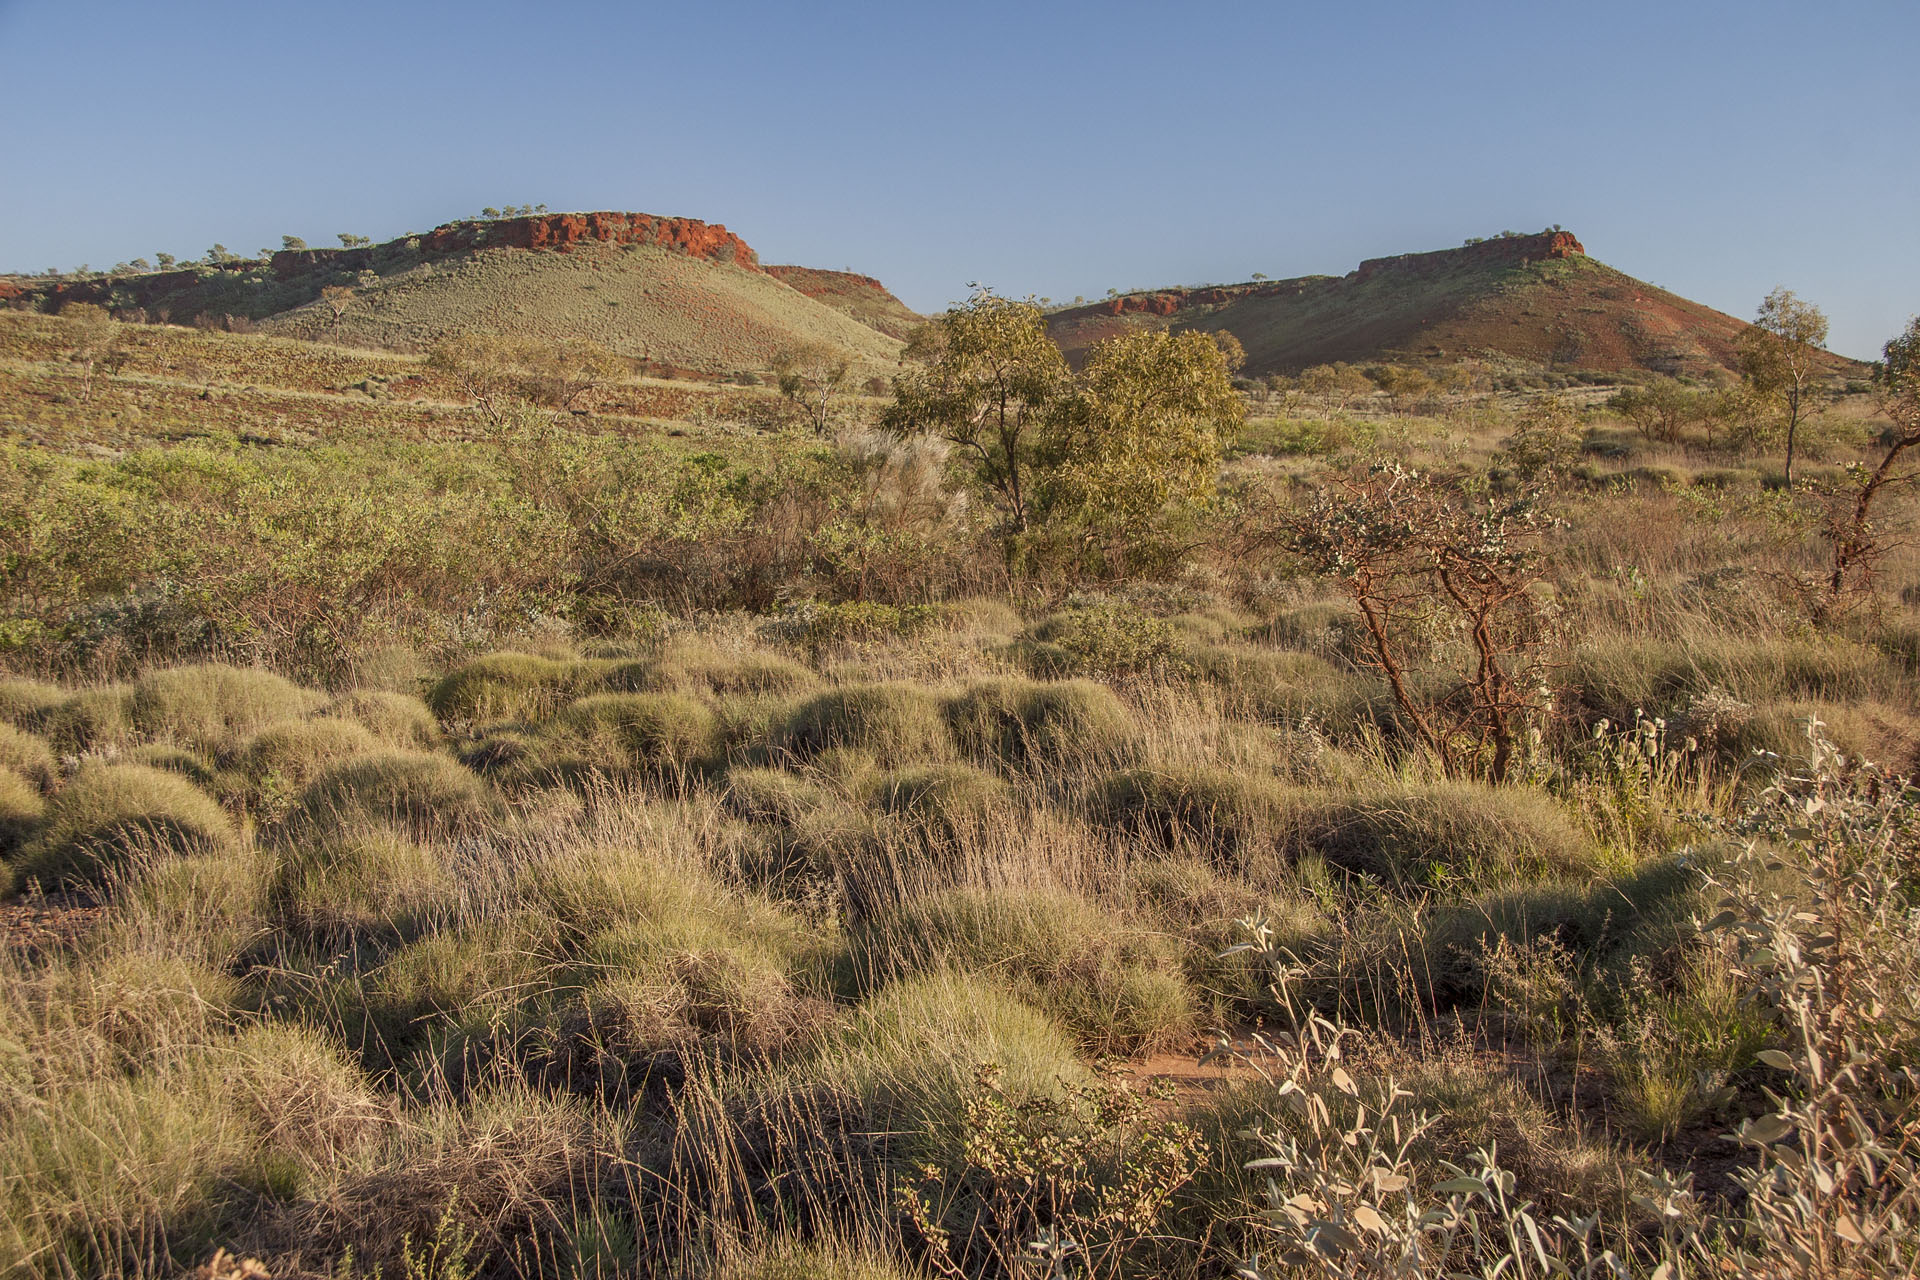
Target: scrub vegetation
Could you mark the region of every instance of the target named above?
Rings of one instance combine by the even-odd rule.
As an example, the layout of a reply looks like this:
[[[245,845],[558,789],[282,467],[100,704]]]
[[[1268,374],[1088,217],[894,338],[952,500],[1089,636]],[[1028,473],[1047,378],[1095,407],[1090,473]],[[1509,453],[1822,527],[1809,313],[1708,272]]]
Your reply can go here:
[[[1644,388],[1391,391],[1379,370],[1337,406],[1311,386],[1235,380],[1232,347],[1192,333],[1130,332],[1069,368],[1029,305],[981,294],[913,341],[897,380],[796,419],[777,387],[685,387],[614,368],[556,402],[543,356],[479,382],[459,363],[113,320],[0,313],[0,664],[0,1273],[27,1276],[619,1277],[1911,1276],[1920,1206],[1920,828],[1908,781],[1920,752],[1920,563],[1907,543],[1916,335],[1897,338],[1876,381],[1682,387],[1734,407],[1645,430]]]

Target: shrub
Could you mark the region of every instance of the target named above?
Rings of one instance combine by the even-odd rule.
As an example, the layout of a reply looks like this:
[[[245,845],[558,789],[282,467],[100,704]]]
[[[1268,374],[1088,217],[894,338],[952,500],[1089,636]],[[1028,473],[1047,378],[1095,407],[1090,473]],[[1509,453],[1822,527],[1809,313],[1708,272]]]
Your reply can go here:
[[[944,757],[951,749],[939,697],[927,689],[905,684],[855,685],[826,692],[797,705],[775,729],[773,747],[804,759],[837,747],[862,750],[892,762]]]
[[[129,765],[93,765],[83,768],[48,805],[44,829],[24,851],[19,864],[20,876],[40,880],[48,889],[63,883],[99,884],[134,857],[149,853],[224,852],[238,845],[233,825],[219,805],[181,776],[145,766]]]
[[[424,697],[427,705],[442,723],[479,723],[491,720],[537,721],[544,718],[599,682],[611,664],[578,660],[559,660],[522,653],[502,652],[484,656],[452,670],[431,686]]]
[[[1047,684],[1011,678],[977,683],[947,703],[947,720],[961,749],[976,758],[998,762],[1012,769],[1027,770],[1044,763],[1116,760],[1125,754],[1137,733],[1133,719],[1117,697],[1104,686],[1083,679]]]
[[[1122,601],[1100,601],[1054,614],[1029,628],[1014,644],[1015,657],[1034,675],[1049,678],[1088,676],[1105,679],[1183,674],[1187,668],[1175,630],[1164,620]]]
[[[59,778],[58,765],[51,747],[41,738],[0,721],[0,767],[6,767],[44,791],[51,789]]]
[[[367,756],[328,769],[303,791],[287,821],[291,828],[309,832],[362,824],[390,825],[425,838],[480,830],[498,815],[497,801],[481,779],[444,756],[422,753],[388,753]]]
[[[275,722],[303,718],[319,706],[320,697],[272,673],[258,669],[202,664],[148,672],[134,684],[128,706],[134,726],[148,737],[198,749],[217,752]]]
[[[429,750],[438,745],[441,737],[439,725],[430,709],[418,698],[409,694],[369,689],[360,689],[341,696],[326,708],[325,715],[358,723],[386,744],[403,749]]]
[[[15,852],[30,836],[45,811],[45,801],[37,788],[13,769],[0,764],[0,860],[11,858]],[[0,894],[4,894],[10,886],[4,879],[0,879]]]
[[[1127,1054],[1164,1047],[1193,1028],[1192,1000],[1180,973],[1179,948],[1170,938],[1138,929],[1106,907],[1062,890],[954,888],[911,900],[857,926],[853,946],[857,966],[879,978],[953,967],[963,972],[992,974],[1034,1007],[1051,1011],[1089,1051]]]

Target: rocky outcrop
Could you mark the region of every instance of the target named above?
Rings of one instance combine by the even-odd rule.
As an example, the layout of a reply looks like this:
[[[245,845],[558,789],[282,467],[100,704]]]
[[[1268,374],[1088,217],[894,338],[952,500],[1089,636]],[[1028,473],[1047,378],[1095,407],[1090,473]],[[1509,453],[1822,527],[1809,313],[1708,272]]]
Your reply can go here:
[[[659,217],[640,213],[599,212],[580,214],[554,214],[446,224],[419,238],[423,252],[444,253],[486,248],[554,249],[565,252],[575,245],[597,243],[650,245],[674,250],[695,257],[759,270],[757,253],[723,225],[682,218]]]
[[[1572,258],[1585,255],[1584,247],[1573,234],[1565,231],[1549,231],[1531,235],[1496,237],[1468,244],[1460,248],[1364,260],[1351,278],[1360,283],[1386,271],[1432,272],[1464,267],[1519,266],[1535,261]]]

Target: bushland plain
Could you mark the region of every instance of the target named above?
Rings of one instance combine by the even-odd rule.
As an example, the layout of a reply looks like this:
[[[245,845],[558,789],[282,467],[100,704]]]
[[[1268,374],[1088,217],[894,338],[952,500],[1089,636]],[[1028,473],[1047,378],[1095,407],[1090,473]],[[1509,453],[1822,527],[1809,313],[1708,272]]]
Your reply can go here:
[[[981,294],[917,331],[884,376],[897,333],[836,350],[815,330],[706,380],[579,335],[425,329],[417,351],[346,346],[316,298],[307,339],[120,319],[85,302],[1,314],[0,815],[8,936],[0,977],[0,1265],[18,1275],[387,1276],[1900,1275],[1915,1268],[1916,865],[1909,776],[1920,748],[1920,619],[1905,452],[1920,436],[1913,330],[1871,371],[1818,353],[1803,303],[1781,296],[1684,375],[1498,352],[1419,354],[1244,375],[1245,346],[1202,325],[1117,326],[1066,363],[1042,307]]]

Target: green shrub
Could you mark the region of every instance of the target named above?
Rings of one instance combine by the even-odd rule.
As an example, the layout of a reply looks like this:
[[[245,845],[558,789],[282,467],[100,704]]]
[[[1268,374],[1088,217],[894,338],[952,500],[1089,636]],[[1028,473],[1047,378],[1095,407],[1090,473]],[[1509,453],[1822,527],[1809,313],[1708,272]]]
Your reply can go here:
[[[805,760],[836,747],[862,750],[889,761],[933,760],[947,755],[951,748],[938,695],[926,689],[908,684],[855,685],[829,691],[801,703],[775,728],[773,747]]]
[[[0,721],[0,767],[6,767],[44,791],[51,789],[59,779],[59,767],[51,747],[42,738]]]
[[[0,860],[9,859],[29,838],[45,811],[45,801],[38,789],[12,768],[0,764]],[[0,896],[11,887],[0,879]]]
[[[1137,733],[1132,716],[1107,687],[1085,680],[1040,683],[1012,678],[977,683],[948,702],[945,715],[960,748],[977,759],[994,761],[1016,770],[1027,770],[1041,764],[1116,761],[1128,752]]]
[[[366,756],[328,769],[303,791],[287,820],[292,829],[310,832],[364,825],[389,825],[424,838],[482,830],[498,816],[498,802],[481,779],[449,758],[428,753],[388,753]]]
[[[39,730],[53,709],[70,697],[69,693],[56,684],[21,678],[0,678],[0,722],[31,731]]]
[[[85,766],[48,804],[43,830],[23,852],[18,866],[21,877],[37,879],[49,888],[65,883],[98,884],[134,857],[146,854],[229,851],[238,845],[232,823],[217,803],[180,776],[146,766],[129,764]]]
[[[149,672],[134,683],[128,706],[134,727],[148,738],[216,753],[276,722],[303,718],[318,708],[321,697],[268,671],[208,663]]]
[[[480,723],[493,720],[538,721],[598,684],[613,664],[578,660],[559,660],[521,653],[503,652],[484,656],[452,670],[429,688],[424,701],[443,724]]]
[[[1014,643],[1014,656],[1034,675],[1046,678],[1085,676],[1109,680],[1138,676],[1176,676],[1186,673],[1187,666],[1178,637],[1167,621],[1122,601],[1100,601],[1053,614],[1031,627]]]
[[[441,737],[439,725],[430,709],[418,697],[403,693],[369,689],[359,689],[339,697],[326,708],[325,715],[358,723],[386,744],[403,749],[429,750],[438,745]]]
[[[1179,945],[1165,935],[1144,931],[1092,900],[1060,890],[955,888],[919,897],[860,923],[854,934],[855,965],[878,979],[951,967],[963,972],[988,974],[1007,983],[1015,994],[1059,1019],[1084,1047],[1099,1053],[1128,1054],[1164,1047],[1192,1030],[1194,1009],[1181,973]]]

